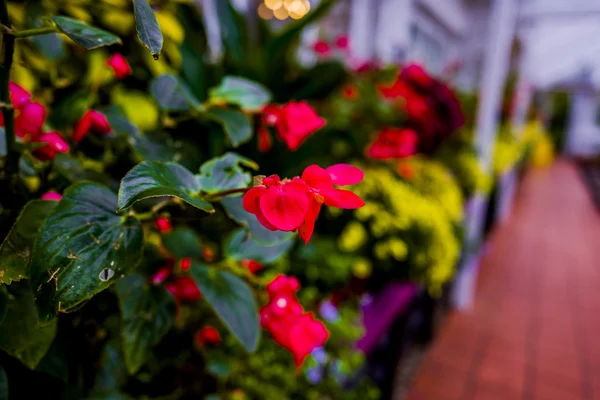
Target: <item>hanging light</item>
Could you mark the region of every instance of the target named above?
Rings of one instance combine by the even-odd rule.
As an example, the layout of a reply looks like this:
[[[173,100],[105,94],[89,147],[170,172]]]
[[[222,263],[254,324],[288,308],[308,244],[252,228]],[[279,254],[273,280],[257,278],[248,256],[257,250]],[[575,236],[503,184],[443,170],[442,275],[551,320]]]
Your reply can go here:
[[[282,7],[283,3],[283,1],[281,0],[264,0],[264,5],[269,9],[274,11]]]
[[[258,8],[257,12],[260,18],[267,20],[269,20],[273,18],[273,11],[270,9],[264,4],[260,4]]]
[[[288,18],[289,16],[288,10],[284,7],[281,7],[273,11],[274,17],[280,20],[284,20]]]

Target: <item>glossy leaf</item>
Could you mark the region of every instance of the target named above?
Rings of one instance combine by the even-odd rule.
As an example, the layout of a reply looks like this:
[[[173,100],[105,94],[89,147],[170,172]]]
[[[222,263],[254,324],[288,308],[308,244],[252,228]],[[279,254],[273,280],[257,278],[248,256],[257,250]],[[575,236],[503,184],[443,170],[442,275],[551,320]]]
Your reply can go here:
[[[158,59],[160,53],[163,45],[163,36],[155,15],[147,0],[133,0],[137,34],[140,40],[153,56],[154,58]]]
[[[118,196],[118,212],[131,206],[136,202],[146,198],[168,196],[176,197],[193,206],[209,213],[214,212],[213,206],[209,203],[198,196],[201,188],[199,183],[191,172],[182,166],[176,163],[165,163],[153,161],[144,161],[133,168],[128,172],[122,180]]]
[[[294,237],[294,233],[281,231],[272,231],[266,228],[257,220],[256,216],[245,211],[242,204],[242,200],[243,196],[239,195],[240,196],[228,196],[223,198],[221,202],[230,218],[231,218],[248,228],[253,239],[259,244],[270,246],[287,241]]]
[[[28,267],[31,257],[33,249],[34,241],[43,222],[50,212],[59,203],[55,201],[37,200],[32,200],[26,204],[11,230],[0,247],[0,284],[10,284],[14,281],[18,281],[28,277]]]
[[[161,109],[168,111],[186,111],[201,106],[198,100],[193,94],[190,88],[179,78],[170,74],[165,74],[157,77],[152,81],[150,89],[152,95],[159,105]]]
[[[216,103],[226,103],[238,105],[242,108],[247,109],[256,110],[260,109],[270,101],[271,96],[267,88],[260,84],[244,78],[233,76],[225,76],[221,83],[216,87],[212,88],[209,93],[209,101]]]
[[[270,263],[275,261],[290,250],[294,243],[292,238],[270,245],[263,244],[258,241],[245,229],[242,228],[235,231],[228,239],[225,245],[225,252],[229,258],[236,260],[252,259],[261,262]]]
[[[41,319],[47,322],[55,317],[56,312],[71,312],[98,293],[110,286],[121,277],[134,269],[141,259],[143,240],[142,228],[139,221],[131,217],[120,216],[115,213],[117,198],[112,191],[100,184],[83,182],[72,185],[63,194],[62,200],[46,219],[35,242],[34,251],[30,267],[30,279],[35,290],[36,300]]]
[[[258,343],[260,331],[257,304],[251,289],[245,281],[228,272],[217,270],[193,262],[190,271],[197,285],[207,301],[229,329],[247,350],[251,352],[255,350]]]
[[[202,248],[198,239],[198,237],[194,230],[186,226],[181,226],[176,228],[163,237],[163,244],[165,247],[174,258],[179,259],[188,257],[194,259],[202,259],[203,255]]]
[[[200,169],[200,173],[197,177],[204,192],[209,193],[213,193],[233,189],[248,187],[252,181],[252,175],[244,170],[242,167],[247,167],[258,171],[259,166],[253,161],[236,153],[229,152],[221,156],[210,160],[203,164]]]
[[[222,125],[224,131],[232,146],[237,147],[248,141],[252,138],[252,128],[250,119],[243,113],[236,110],[217,107],[211,107],[206,112],[206,116]]]
[[[176,308],[174,297],[162,287],[147,284],[144,276],[133,274],[120,281],[117,285],[117,291],[122,317],[121,336],[125,363],[130,374],[136,373],[139,369],[145,363],[153,348],[172,327]]]
[[[36,311],[32,290],[28,282],[17,282],[8,289],[10,293],[6,316],[0,327],[0,348],[20,361],[29,368],[34,369],[45,355],[52,343],[56,333],[57,325],[56,320],[41,328]]]
[[[121,39],[115,35],[104,30],[88,25],[81,21],[72,18],[61,16],[52,16],[50,18],[64,34],[78,44],[89,50],[114,44],[121,44]]]

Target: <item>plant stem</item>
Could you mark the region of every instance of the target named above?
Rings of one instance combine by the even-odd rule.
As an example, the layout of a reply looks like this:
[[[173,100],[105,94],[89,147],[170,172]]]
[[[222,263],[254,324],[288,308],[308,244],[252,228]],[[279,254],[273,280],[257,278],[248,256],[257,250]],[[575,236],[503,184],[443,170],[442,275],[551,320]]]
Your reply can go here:
[[[18,173],[18,152],[16,148],[16,142],[14,128],[14,112],[11,101],[9,91],[10,70],[11,70],[13,59],[15,36],[2,32],[2,42],[0,52],[0,103],[2,103],[2,112],[5,123],[5,135],[7,155],[6,158],[6,173],[10,175]],[[0,24],[6,26],[10,26],[10,19],[8,13],[7,4],[6,0],[0,0]]]
[[[205,199],[209,201],[215,201],[219,199],[228,195],[235,194],[243,193],[247,192],[250,188],[239,188],[235,189],[232,189],[219,192],[211,194],[205,196]]]
[[[35,28],[17,31],[13,31],[12,34],[15,38],[24,38],[41,35],[60,32],[55,26],[49,26],[47,27]]]

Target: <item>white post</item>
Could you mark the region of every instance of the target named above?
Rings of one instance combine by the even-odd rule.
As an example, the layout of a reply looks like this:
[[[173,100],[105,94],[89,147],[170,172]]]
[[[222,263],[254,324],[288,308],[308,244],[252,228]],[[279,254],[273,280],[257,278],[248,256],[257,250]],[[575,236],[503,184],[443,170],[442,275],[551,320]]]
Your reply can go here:
[[[379,10],[379,21],[377,25],[375,40],[375,48],[379,59],[385,63],[391,63],[404,62],[408,56],[408,49],[410,38],[410,29],[413,10],[413,4],[414,0],[383,0]]]
[[[374,0],[352,0],[350,12],[349,31],[349,40],[351,48],[351,56],[360,62],[368,61],[373,57],[374,51],[374,37],[375,29],[374,25],[377,7],[374,7]]]
[[[481,165],[484,170],[489,172],[491,168],[496,133],[504,83],[507,76],[509,67],[512,41],[516,25],[518,6],[516,0],[493,0],[489,18],[490,28],[484,59],[479,103],[476,121],[476,140]],[[454,297],[454,305],[460,309],[466,309],[472,306],[474,294],[474,286],[477,274],[476,262],[479,254],[470,254],[465,257],[464,265],[456,281]],[[486,195],[479,194],[474,197],[467,223],[467,236],[466,244],[467,248],[473,248],[480,240],[482,234],[488,200]]]
[[[200,4],[202,8],[202,16],[206,31],[209,53],[209,57],[212,61],[216,61],[220,59],[223,53],[223,49],[220,25],[215,1],[220,1],[218,0],[197,0],[198,4]]]

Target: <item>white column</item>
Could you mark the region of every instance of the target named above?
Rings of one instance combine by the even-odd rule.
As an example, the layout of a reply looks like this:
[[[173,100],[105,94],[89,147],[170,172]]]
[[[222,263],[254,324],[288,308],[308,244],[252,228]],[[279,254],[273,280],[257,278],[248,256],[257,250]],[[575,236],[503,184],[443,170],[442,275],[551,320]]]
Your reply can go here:
[[[490,12],[488,44],[485,49],[479,103],[475,127],[476,131],[476,142],[480,160],[480,164],[485,171],[491,170],[495,139],[504,85],[508,72],[510,62],[511,46],[516,24],[518,7],[516,0],[493,0]],[[464,264],[469,267],[462,269],[457,279],[454,296],[455,306],[462,309],[471,308],[473,301],[473,296],[477,273],[476,262],[479,254],[472,254],[467,256]],[[475,195],[467,222],[467,236],[466,244],[467,248],[471,248],[480,241],[485,220],[485,213],[488,200],[486,195]]]
[[[375,47],[378,58],[385,63],[401,62],[406,60],[410,38],[410,28],[411,24],[414,0],[383,0],[379,9],[379,19],[375,39]]]
[[[377,10],[377,7],[374,7],[374,0],[352,0],[350,13],[349,30],[349,38],[351,49],[351,55],[358,61],[366,61],[371,59],[374,54],[374,40],[375,30],[374,23]]]
[[[202,7],[202,16],[207,36],[209,54],[209,58],[213,61],[217,61],[221,58],[223,51],[223,47],[221,35],[221,30],[215,2],[221,0],[197,0],[197,3]]]

